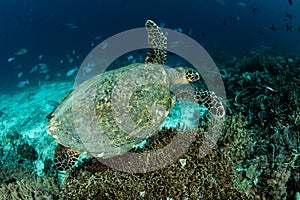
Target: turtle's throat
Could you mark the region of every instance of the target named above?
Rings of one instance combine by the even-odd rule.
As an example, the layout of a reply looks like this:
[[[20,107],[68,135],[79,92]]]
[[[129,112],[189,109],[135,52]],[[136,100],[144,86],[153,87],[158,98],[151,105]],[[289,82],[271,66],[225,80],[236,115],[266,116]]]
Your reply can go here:
[[[169,78],[170,84],[170,86],[172,86],[180,84],[188,84],[189,82],[186,78],[185,73],[181,73],[183,72],[180,70],[175,69],[177,68],[167,68],[169,69],[165,69],[167,74]]]

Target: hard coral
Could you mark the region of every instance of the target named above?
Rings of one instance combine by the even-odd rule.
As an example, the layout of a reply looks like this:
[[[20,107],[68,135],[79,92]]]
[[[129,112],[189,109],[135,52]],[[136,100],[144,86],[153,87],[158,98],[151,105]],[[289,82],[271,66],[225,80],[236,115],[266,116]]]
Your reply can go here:
[[[248,199],[236,189],[234,166],[247,155],[240,152],[245,150],[242,147],[249,145],[248,137],[250,134],[243,133],[242,129],[243,125],[236,125],[231,122],[240,122],[237,117],[233,117],[227,121],[227,128],[226,139],[222,140],[222,144],[219,149],[214,149],[205,157],[200,156],[205,131],[201,129],[198,131],[191,131],[186,134],[194,134],[196,139],[182,156],[176,161],[164,168],[155,171],[144,173],[132,173],[122,172],[108,167],[94,159],[88,161],[82,166],[73,170],[70,175],[65,181],[64,185],[64,189],[61,194],[65,199],[164,199],[229,199],[233,197]],[[167,144],[176,134],[180,134],[179,131],[166,129],[149,139],[143,150],[136,150],[146,152],[158,149]],[[231,141],[239,136],[243,136],[239,143],[230,147],[224,144]],[[240,156],[236,158],[234,153],[238,153]]]
[[[293,198],[299,190],[299,174],[300,150],[299,146],[300,142],[299,132],[300,126],[299,116],[300,110],[299,106],[300,100],[300,80],[298,76],[300,72],[300,62],[299,58],[290,58],[260,53],[251,57],[245,57],[241,60],[236,60],[227,66],[229,72],[237,67],[241,70],[226,78],[228,103],[231,114],[242,113],[245,119],[246,124],[246,128],[251,129],[253,133],[252,137],[255,142],[251,154],[240,164],[238,168],[240,180],[237,185],[249,198],[262,199],[286,199]]]
[[[41,178],[35,175],[28,170],[24,169],[4,168],[6,169],[1,169],[0,178],[1,183],[0,188],[0,200],[9,200],[9,199],[13,200],[17,199],[28,200],[37,199],[35,200],[54,199],[58,199],[59,189],[57,184],[53,177],[47,177]]]

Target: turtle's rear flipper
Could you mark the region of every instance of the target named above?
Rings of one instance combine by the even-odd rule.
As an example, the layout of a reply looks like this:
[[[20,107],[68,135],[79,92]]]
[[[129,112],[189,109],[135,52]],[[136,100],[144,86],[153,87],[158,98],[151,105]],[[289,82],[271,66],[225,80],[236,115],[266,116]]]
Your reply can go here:
[[[76,161],[80,154],[80,153],[73,151],[71,148],[63,146],[64,145],[59,144],[58,145],[55,150],[54,159],[55,166],[59,173],[59,182],[60,180],[61,184],[66,177],[68,172],[69,171],[73,168]]]

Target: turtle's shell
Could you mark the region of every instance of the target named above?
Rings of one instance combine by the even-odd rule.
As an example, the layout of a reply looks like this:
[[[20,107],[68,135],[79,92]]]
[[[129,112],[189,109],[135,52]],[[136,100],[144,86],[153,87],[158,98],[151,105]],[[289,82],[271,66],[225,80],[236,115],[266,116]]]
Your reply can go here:
[[[121,154],[129,150],[140,143],[146,138],[153,134],[160,126],[174,104],[173,98],[170,89],[170,83],[168,77],[162,65],[158,64],[151,64],[137,63],[114,70],[102,73],[87,80],[79,85],[64,99],[53,113],[51,118],[47,126],[49,134],[56,138],[57,142],[74,150],[80,152],[87,152],[95,157],[102,157],[106,158]]]

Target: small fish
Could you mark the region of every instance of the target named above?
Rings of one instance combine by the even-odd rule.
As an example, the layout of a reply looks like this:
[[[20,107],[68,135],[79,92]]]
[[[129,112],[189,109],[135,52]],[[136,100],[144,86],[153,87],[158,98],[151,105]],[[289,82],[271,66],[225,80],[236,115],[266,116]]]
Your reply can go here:
[[[240,21],[240,17],[238,16],[236,16],[236,20],[239,21]]]
[[[48,69],[47,65],[44,63],[39,63],[38,67],[39,65],[40,69],[39,73],[41,74],[45,74],[48,73],[49,70]]]
[[[84,68],[84,70],[86,73],[90,73],[92,70],[93,69],[89,66],[88,66]]]
[[[182,33],[183,32],[183,28],[181,27],[177,27],[179,28],[175,28],[175,31]]]
[[[258,9],[257,7],[254,7],[252,10],[253,13],[256,13]]]
[[[15,57],[10,57],[10,59],[9,57],[7,61],[10,62],[14,61],[15,59]]]
[[[276,29],[275,25],[273,23],[270,29],[274,32]]]
[[[228,24],[226,20],[225,20],[222,22],[224,26],[228,26],[226,25]]]
[[[47,69],[42,69],[44,70],[40,70],[39,73],[41,74],[45,74],[49,72],[49,70]]]
[[[33,67],[32,68],[30,72],[30,74],[37,71],[38,67],[38,65],[37,65]]]
[[[41,59],[45,56],[41,54],[41,55],[38,56],[38,59],[41,60],[43,60]]]
[[[60,62],[60,64],[63,64],[64,61],[61,59]]]
[[[67,56],[69,63],[73,63],[75,59],[75,58],[68,55]],[[76,51],[74,51],[76,50],[72,51],[72,54],[75,55]],[[80,56],[77,55],[76,57],[78,58]]]
[[[205,37],[206,34],[204,33],[206,32],[202,32],[201,35],[203,37]]]
[[[94,42],[91,42],[91,47],[94,47],[95,46]]]
[[[43,70],[47,69],[47,65],[44,63],[39,63],[39,66],[41,70]]]
[[[192,34],[192,29],[188,28],[187,31],[187,33],[190,37]]]
[[[48,100],[47,103],[48,104],[56,108],[57,107],[59,106],[59,102],[52,100]]]
[[[136,63],[136,59],[133,59],[131,63],[132,64]]]
[[[272,88],[266,85],[264,87],[269,90],[273,92],[274,92],[276,91]]]
[[[246,4],[243,2],[237,2],[237,5],[240,7],[246,7]]]
[[[130,55],[128,56],[127,57],[128,62],[129,61],[133,59],[133,57],[134,56]]]
[[[143,59],[141,55],[137,56],[139,57],[139,61],[140,63],[143,62]]]
[[[23,72],[19,72],[21,73],[18,73],[18,78],[21,78],[23,74]]]
[[[295,30],[293,26],[291,25],[286,24],[286,30],[290,32],[294,32],[294,30]]]
[[[94,66],[95,68],[95,63],[94,62],[90,63],[90,62],[84,67],[84,71],[87,73],[90,73],[93,69]]]
[[[77,29],[78,27],[78,26],[72,23],[65,23],[64,25],[69,29]]]
[[[102,42],[100,46],[102,48],[100,49],[104,49],[107,48],[108,44],[108,42],[104,41],[106,42]]]
[[[94,41],[99,40],[103,37],[99,35],[100,36],[97,36],[93,39]]]
[[[45,79],[46,81],[50,80],[50,76],[47,74],[45,77]]]
[[[218,3],[223,6],[225,6],[225,4],[224,0],[217,0],[217,4]]]
[[[288,0],[289,3],[292,7],[293,1],[292,0]]]
[[[18,82],[17,87],[20,88],[24,87],[26,84],[30,84],[29,83],[28,79],[25,81]]]
[[[164,28],[166,24],[163,22],[159,25],[161,28]]]
[[[292,14],[287,12],[285,12],[285,16],[286,18],[291,20],[295,18],[295,17],[297,17]]]
[[[15,55],[22,55],[28,52],[28,49],[24,48],[23,48],[19,49],[19,50],[15,52]]]
[[[74,69],[70,69],[66,74],[67,77],[71,76],[76,72],[74,71],[78,71],[78,69],[76,66]]]
[[[97,65],[93,62],[89,63],[91,62],[89,62],[87,66],[91,67],[95,67]]]

